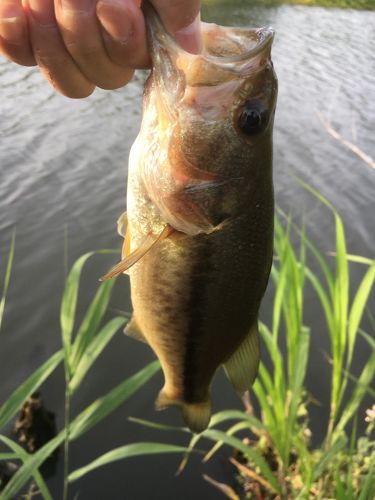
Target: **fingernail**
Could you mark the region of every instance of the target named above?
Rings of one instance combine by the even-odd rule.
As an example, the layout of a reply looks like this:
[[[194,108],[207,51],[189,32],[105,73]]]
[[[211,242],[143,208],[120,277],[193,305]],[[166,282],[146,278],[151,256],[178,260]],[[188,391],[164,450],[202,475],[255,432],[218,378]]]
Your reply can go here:
[[[110,36],[112,38],[122,44],[127,44],[133,34],[133,26],[130,17],[129,9],[127,8],[126,4],[117,0],[99,0],[96,9],[97,16],[104,29]]]
[[[53,4],[51,4],[50,0],[27,0],[30,12],[33,18],[39,25],[44,26],[51,26],[56,24],[56,20],[54,11]]]
[[[0,36],[5,40],[10,43],[17,44],[22,42],[24,36],[23,19],[20,15],[21,14],[20,9],[16,8],[13,5],[9,4],[1,7],[0,30]]]
[[[196,54],[200,53],[202,49],[202,41],[200,27],[200,13],[196,18],[191,24],[186,27],[179,30],[175,33],[175,38],[182,48],[187,51],[191,53]]]

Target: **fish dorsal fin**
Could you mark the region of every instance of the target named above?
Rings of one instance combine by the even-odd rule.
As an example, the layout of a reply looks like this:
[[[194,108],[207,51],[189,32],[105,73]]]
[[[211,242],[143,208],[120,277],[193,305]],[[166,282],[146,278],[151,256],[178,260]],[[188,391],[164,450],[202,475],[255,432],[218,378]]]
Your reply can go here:
[[[149,233],[144,239],[141,243],[139,247],[125,257],[106,274],[99,281],[105,281],[109,279],[113,278],[124,272],[134,265],[158,242],[168,237],[174,230],[167,224],[159,234]],[[125,242],[126,244],[126,237]]]
[[[128,224],[128,220],[127,213],[125,210],[120,216],[117,221],[117,230],[119,235],[123,237],[125,237],[127,230]]]
[[[259,362],[260,355],[258,329],[257,328],[257,320],[250,330],[250,331],[239,347],[224,365],[224,369],[227,376],[232,385],[238,394],[241,396],[245,393],[256,378]]]
[[[148,343],[139,325],[134,316],[133,314],[131,318],[125,327],[124,332],[125,334],[134,339],[145,343]]]

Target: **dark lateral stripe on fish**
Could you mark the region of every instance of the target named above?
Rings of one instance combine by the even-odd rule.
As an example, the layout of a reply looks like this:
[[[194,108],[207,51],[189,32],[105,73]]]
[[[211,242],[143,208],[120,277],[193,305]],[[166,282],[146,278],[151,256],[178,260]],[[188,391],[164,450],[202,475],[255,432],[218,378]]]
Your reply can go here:
[[[190,297],[188,303],[188,310],[193,311],[189,316],[189,321],[188,325],[184,358],[184,370],[183,374],[184,386],[184,400],[189,403],[202,402],[197,400],[196,388],[201,386],[196,378],[196,374],[198,373],[196,349],[199,340],[206,329],[204,325],[206,320],[205,316],[207,296],[207,288],[213,267],[212,260],[214,249],[210,243],[210,238],[204,235],[196,237],[203,239],[198,249],[199,257],[194,260],[194,266],[190,275],[190,285],[189,289]]]

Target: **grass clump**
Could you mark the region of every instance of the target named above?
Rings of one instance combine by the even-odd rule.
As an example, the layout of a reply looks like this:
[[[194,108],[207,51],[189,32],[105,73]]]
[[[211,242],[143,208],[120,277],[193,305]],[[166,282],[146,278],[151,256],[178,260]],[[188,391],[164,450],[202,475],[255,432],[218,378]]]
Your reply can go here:
[[[254,385],[252,399],[245,399],[245,411],[227,410],[214,415],[207,430],[190,440],[189,450],[193,450],[203,437],[215,444],[205,455],[204,462],[212,459],[224,444],[237,450],[230,460],[238,471],[238,491],[211,478],[207,478],[229,498],[299,499],[325,498],[373,500],[375,493],[375,407],[367,411],[365,432],[361,435],[357,432],[359,419],[364,420],[365,412],[357,413],[367,394],[375,401],[375,338],[362,330],[363,319],[366,314],[374,331],[375,322],[368,307],[375,280],[375,260],[349,255],[347,250],[344,225],[339,215],[328,201],[308,186],[304,184],[332,213],[335,224],[335,251],[333,256],[324,256],[308,238],[304,229],[300,229],[282,213],[275,223],[275,256],[271,275],[274,285],[272,325],[260,324],[260,334],[270,362],[261,362],[258,377]],[[304,322],[307,286],[314,288],[326,325],[326,334],[330,343],[329,364],[331,371],[329,381],[331,396],[327,420],[322,414],[321,424],[325,429],[325,436],[321,443],[316,443],[310,429],[310,417],[311,397],[306,379],[308,363],[311,358],[311,330]],[[368,358],[362,366],[358,378],[351,375],[359,338],[368,345]],[[350,265],[362,265],[363,277],[354,293],[350,280]],[[184,468],[188,459],[187,454],[179,469]],[[297,236],[298,248],[291,242]],[[149,422],[137,421],[144,425],[156,425]],[[328,361],[322,356],[323,363]]]

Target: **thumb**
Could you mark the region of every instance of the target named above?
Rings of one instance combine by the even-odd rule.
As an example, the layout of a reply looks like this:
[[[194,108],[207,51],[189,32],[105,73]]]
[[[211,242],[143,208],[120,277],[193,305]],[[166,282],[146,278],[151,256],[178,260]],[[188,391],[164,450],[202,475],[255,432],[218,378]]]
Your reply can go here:
[[[165,27],[181,46],[187,51],[193,53],[200,53],[202,45],[200,27],[200,8],[201,4],[200,0],[151,0],[151,2],[158,13]]]

